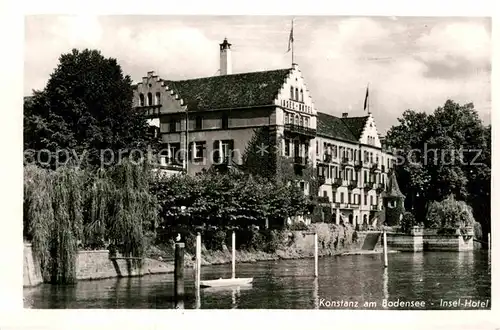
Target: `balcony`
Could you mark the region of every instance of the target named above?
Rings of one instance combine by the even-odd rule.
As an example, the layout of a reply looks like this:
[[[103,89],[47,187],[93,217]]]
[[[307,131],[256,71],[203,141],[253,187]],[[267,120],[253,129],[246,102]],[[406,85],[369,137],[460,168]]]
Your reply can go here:
[[[332,155],[330,154],[325,154],[323,158],[323,161],[328,163],[332,161]]]
[[[316,136],[316,130],[308,127],[292,124],[285,124],[284,127],[284,131],[290,133],[297,134],[313,138]]]
[[[341,162],[341,166],[345,167],[345,166],[349,164],[349,159],[346,157],[342,157]]]
[[[319,196],[317,199],[318,204],[329,204],[330,202],[330,200],[328,196]]]
[[[366,190],[370,190],[374,189],[374,187],[375,183],[373,182],[365,182],[364,185],[364,189]]]
[[[376,189],[376,192],[379,194],[385,191],[385,186],[381,184],[379,184]]]
[[[339,187],[343,185],[343,181],[342,178],[335,178],[332,183],[332,187],[335,188]]]
[[[357,188],[358,184],[357,180],[350,180],[348,185],[348,189],[351,190]]]
[[[162,106],[161,104],[155,104],[157,105],[139,106],[135,108],[144,111],[145,116],[149,119],[159,117],[160,113],[160,110]]]
[[[379,164],[377,163],[373,163],[371,166],[370,170],[373,172],[379,170]]]

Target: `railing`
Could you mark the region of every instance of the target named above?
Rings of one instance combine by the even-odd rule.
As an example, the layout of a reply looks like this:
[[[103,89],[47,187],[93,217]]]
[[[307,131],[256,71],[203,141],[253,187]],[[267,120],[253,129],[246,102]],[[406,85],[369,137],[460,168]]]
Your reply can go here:
[[[344,166],[348,165],[349,163],[349,158],[345,157],[342,157],[341,161],[341,165]]]
[[[302,156],[294,156],[294,164],[299,165],[306,165],[307,161],[307,158]]]
[[[379,169],[379,164],[377,163],[373,163],[371,166],[371,171],[375,171]]]
[[[160,110],[162,106],[161,104],[156,104],[158,105],[139,106],[135,108],[145,111],[144,112],[146,117],[148,118],[152,118],[156,117],[160,115]]]
[[[358,161],[355,161],[354,166],[356,170],[360,170],[362,168],[363,164],[364,163],[360,160],[356,160]]]
[[[332,160],[332,155],[330,154],[325,154],[324,157],[324,162],[331,162]]]
[[[328,196],[319,196],[317,199],[318,203],[330,203],[330,200]]]
[[[339,187],[343,185],[343,181],[342,178],[335,178],[332,183],[332,186],[335,187]]]
[[[358,183],[357,180],[350,180],[348,187],[348,189],[352,190],[353,189],[357,188]]]
[[[374,188],[375,183],[373,182],[365,182],[364,184],[364,188],[368,190],[370,190]]]
[[[378,211],[376,210],[380,210],[379,209],[378,205],[371,205],[370,209],[373,210]]]
[[[284,130],[292,133],[304,135],[312,137],[315,137],[316,135],[316,130],[308,127],[292,124],[285,124],[284,126]]]

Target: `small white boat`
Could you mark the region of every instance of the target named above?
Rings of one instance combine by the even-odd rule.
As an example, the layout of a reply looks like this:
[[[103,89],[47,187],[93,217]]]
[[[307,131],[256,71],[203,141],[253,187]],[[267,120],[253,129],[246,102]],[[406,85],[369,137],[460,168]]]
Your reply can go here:
[[[221,279],[213,280],[208,280],[200,281],[200,287],[204,288],[213,287],[220,287],[239,286],[248,285],[252,283],[253,279],[254,278],[233,278],[225,279],[219,278]]]

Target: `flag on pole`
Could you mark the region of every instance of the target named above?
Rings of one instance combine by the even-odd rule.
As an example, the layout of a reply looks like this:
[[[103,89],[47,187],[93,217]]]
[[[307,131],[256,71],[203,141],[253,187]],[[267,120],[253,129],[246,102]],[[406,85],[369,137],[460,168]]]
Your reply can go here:
[[[290,34],[289,36],[288,47],[287,53],[292,49],[293,45],[292,45],[294,41],[293,32],[293,21],[292,19],[292,24]]]
[[[367,86],[365,98],[364,105],[364,110],[366,110],[368,105],[369,89],[369,87]]]

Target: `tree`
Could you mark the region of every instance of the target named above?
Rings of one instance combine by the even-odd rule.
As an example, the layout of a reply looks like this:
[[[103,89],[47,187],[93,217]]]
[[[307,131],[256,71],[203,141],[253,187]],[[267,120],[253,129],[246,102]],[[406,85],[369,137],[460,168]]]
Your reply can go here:
[[[386,143],[397,150],[398,162],[397,171],[398,179],[401,189],[406,196],[410,207],[414,209],[417,222],[426,222],[426,202],[440,201],[450,195],[454,196],[459,200],[464,200],[473,207],[475,217],[480,220],[483,230],[489,232],[490,223],[491,139],[491,127],[482,123],[472,103],[461,105],[448,99],[442,107],[437,108],[433,114],[429,115],[411,110],[404,111],[402,118],[398,119],[399,124],[392,127],[387,134]]]
[[[130,76],[123,74],[121,67],[114,58],[105,58],[99,51],[86,49],[81,51],[75,49],[70,53],[62,54],[59,59],[59,64],[51,75],[45,88],[41,91],[34,91],[33,97],[25,100],[24,109],[24,148],[37,152],[45,148],[55,155],[59,152],[61,162],[67,159],[66,155],[77,154],[79,158],[83,155],[88,165],[100,165],[101,150],[110,149],[104,154],[110,156],[112,152],[116,161],[119,149],[135,149],[146,150],[148,144],[147,133],[148,125],[144,113],[136,111],[132,106],[133,93]],[[41,159],[37,159],[38,163],[47,161],[47,154]],[[67,150],[67,154],[60,151]]]

